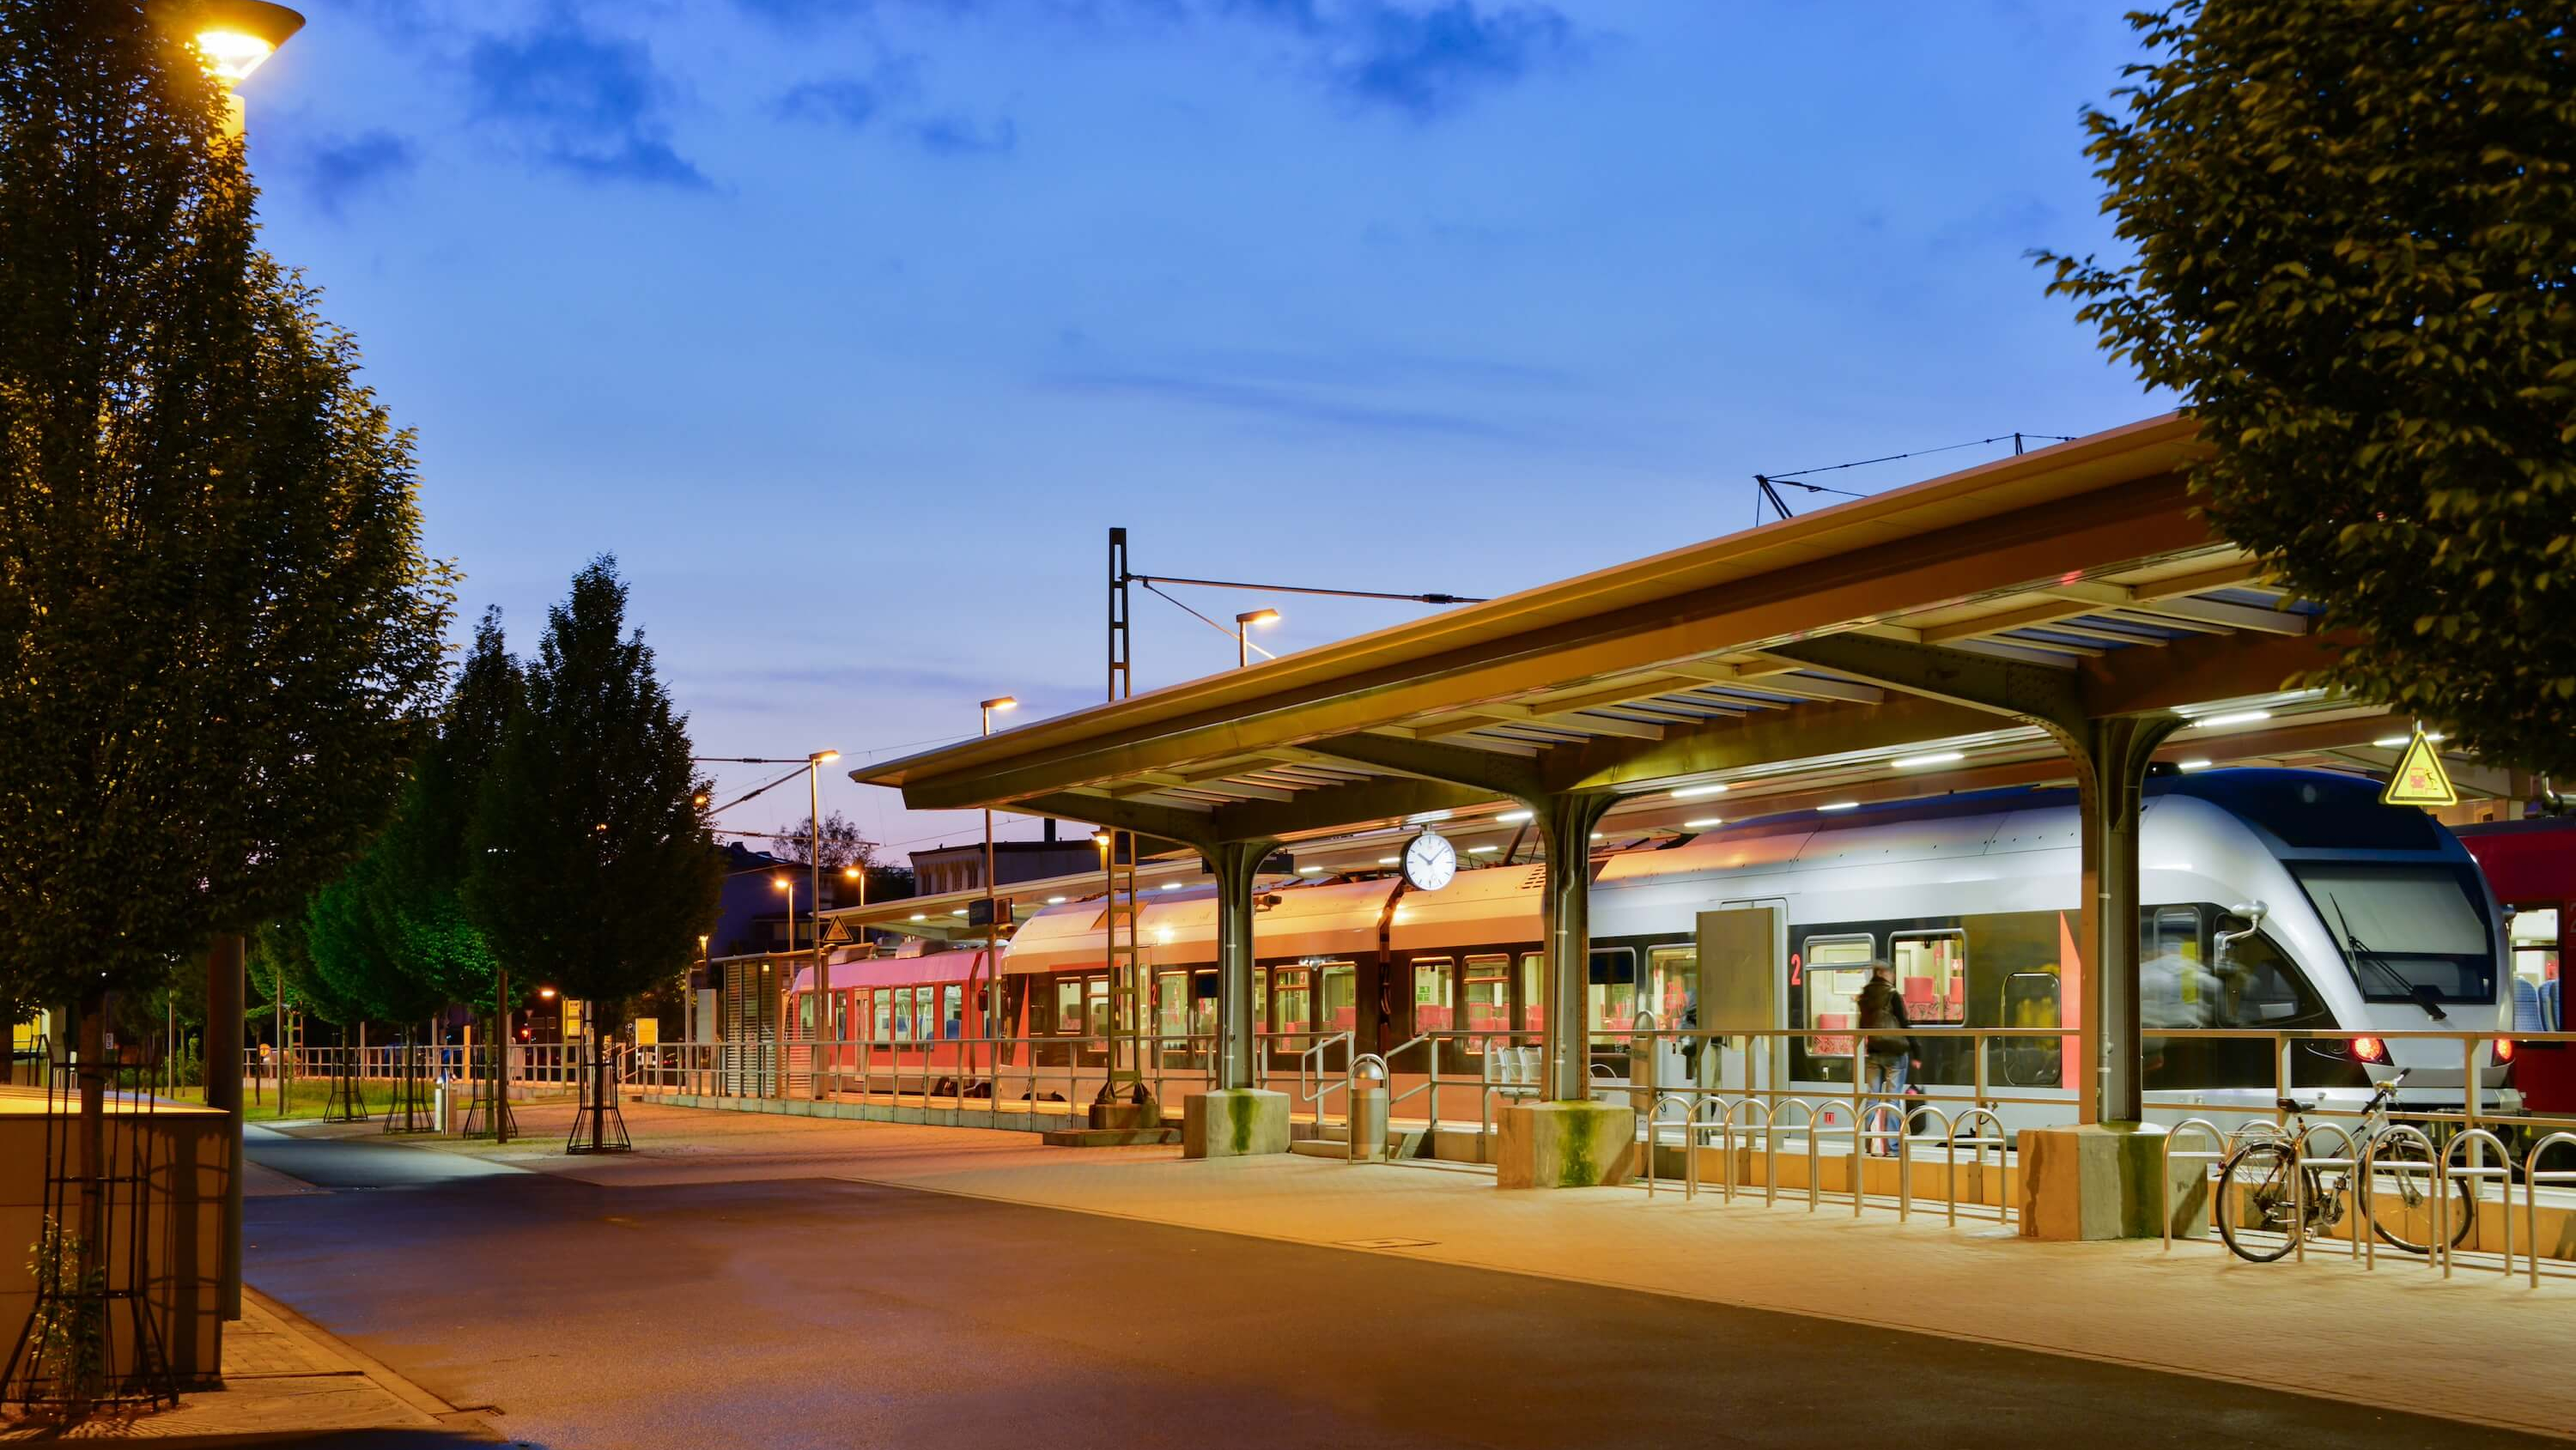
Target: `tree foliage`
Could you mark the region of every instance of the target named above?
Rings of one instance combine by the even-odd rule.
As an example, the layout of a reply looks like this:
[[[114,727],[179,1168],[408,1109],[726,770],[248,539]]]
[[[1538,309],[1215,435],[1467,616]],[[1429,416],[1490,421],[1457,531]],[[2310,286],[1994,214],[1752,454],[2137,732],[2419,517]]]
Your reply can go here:
[[[217,934],[283,916],[361,851],[382,826],[411,765],[421,714],[439,681],[449,575],[421,553],[411,440],[358,381],[355,345],[317,316],[315,292],[257,250],[241,147],[222,135],[225,104],[185,45],[131,0],[12,0],[0,9],[0,545],[0,922],[3,996],[75,1001],[104,988],[150,984]]]
[[[2151,385],[2180,393],[2214,450],[2192,468],[2192,483],[2220,531],[2274,563],[2287,582],[2360,640],[2317,678],[2444,724],[2460,744],[2495,761],[2576,777],[2576,466],[2576,5],[2512,0],[2183,0],[2130,18],[2154,58],[2130,69],[2121,113],[2088,112],[2089,152],[2134,261],[2119,267],[2044,253],[2053,291],[2081,299],[2080,316]]]
[[[685,718],[676,715],[654,672],[652,651],[625,627],[626,588],[605,555],[576,575],[568,599],[554,607],[479,801],[468,839],[464,900],[470,915],[514,969],[607,1009],[686,967],[715,917],[722,872],[695,797],[707,788],[692,763]]]
[[[829,874],[854,864],[876,865],[879,846],[865,837],[855,823],[836,810],[825,815],[819,833],[820,865]],[[762,844],[767,854],[783,861],[806,865],[816,857],[817,832],[810,817],[778,825]]]
[[[497,961],[482,931],[469,919],[462,900],[472,816],[520,693],[517,665],[508,653],[497,609],[483,617],[392,822],[365,857],[314,898],[305,918],[318,975],[331,991],[370,1018],[410,1023],[460,1001],[488,1008],[496,982]]]

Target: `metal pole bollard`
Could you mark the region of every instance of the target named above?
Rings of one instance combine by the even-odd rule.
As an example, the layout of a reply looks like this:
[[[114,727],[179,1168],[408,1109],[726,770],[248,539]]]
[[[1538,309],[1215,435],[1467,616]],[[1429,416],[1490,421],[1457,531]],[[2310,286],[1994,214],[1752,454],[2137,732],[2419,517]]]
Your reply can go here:
[[[1385,1086],[1386,1069],[1374,1055],[1366,1055],[1353,1065],[1353,1085],[1349,1094],[1347,1159],[1354,1163],[1386,1161],[1389,1132],[1389,1096]]]

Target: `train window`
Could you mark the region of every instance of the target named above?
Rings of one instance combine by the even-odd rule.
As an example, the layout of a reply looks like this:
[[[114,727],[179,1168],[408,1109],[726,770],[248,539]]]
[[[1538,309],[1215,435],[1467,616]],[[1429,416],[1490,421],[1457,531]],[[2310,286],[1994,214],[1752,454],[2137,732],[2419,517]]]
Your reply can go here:
[[[1543,999],[1541,982],[1544,960],[1542,953],[1524,953],[1520,963],[1520,996],[1523,1032],[1539,1032],[1543,1030]]]
[[[1256,1033],[1265,1034],[1275,1031],[1269,1015],[1269,973],[1256,968],[1252,973],[1253,999],[1251,1014]]]
[[[1275,971],[1271,1003],[1273,1014],[1273,1031],[1285,1034],[1301,1034],[1309,1029],[1310,991],[1307,971],[1302,968],[1282,968]]]
[[[1633,950],[1624,948],[1594,948],[1589,959],[1588,1013],[1591,1031],[1624,1032],[1632,1025],[1636,998],[1635,959]]]
[[[1454,1028],[1453,964],[1449,958],[1415,958],[1411,965],[1413,985],[1413,1029],[1416,1033]]]
[[[2339,947],[2365,1000],[2479,1003],[2496,1002],[2495,966],[2480,886],[2472,867],[2301,861],[2291,868]]]
[[[1189,979],[1187,973],[1171,972],[1157,975],[1155,1032],[1164,1041],[1159,1046],[1176,1051],[1186,1048],[1185,1038],[1189,1032]]]
[[[1316,1029],[1319,1033],[1355,1031],[1357,1011],[1355,967],[1348,963],[1331,963],[1319,968],[1320,1013]]]
[[[1059,978],[1055,984],[1055,1030],[1060,1034],[1079,1034],[1083,1027],[1083,983],[1081,978]]]
[[[1106,1039],[1111,1033],[1111,1024],[1108,980],[1104,975],[1084,978],[1085,1008],[1088,1036]]]
[[[953,1039],[959,1037],[962,1031],[962,986],[948,983],[940,988],[941,1015],[940,1019],[942,1037]]]
[[[2521,910],[2511,918],[2510,931],[2517,1010],[2516,1026],[2522,1030],[2557,1030],[2560,1019],[2554,1008],[2559,999],[2561,910],[2554,908]]]
[[[1649,949],[1647,1006],[1655,1013],[1656,1025],[1664,1029],[1696,1027],[1699,977],[1695,945],[1653,947]]]
[[[2008,976],[2003,986],[2002,1022],[2003,1027],[2028,1029],[2062,1027],[2059,978],[2052,972],[2019,972]],[[2004,1083],[2014,1086],[2051,1086],[2062,1082],[2062,1039],[2057,1037],[1995,1038],[1995,1050]]]
[[[2263,931],[2231,940],[2217,973],[2209,975],[2211,1006],[2183,1025],[2250,1028],[2330,1026],[2322,1000],[2316,996],[2287,952]],[[2161,1025],[2149,1015],[2141,1015],[2145,1026]]]
[[[912,1040],[912,1010],[913,998],[909,989],[896,989],[886,994],[891,999],[892,1011],[892,1029],[890,1041],[907,1042]]]
[[[1468,956],[1464,967],[1465,1025],[1472,1032],[1506,1032],[1511,1026],[1510,995],[1510,958],[1499,954]],[[1468,1038],[1462,1044],[1468,1053],[1481,1053],[1486,1045],[1483,1038]]]
[[[1852,1038],[1836,1031],[1854,1026],[1857,1019],[1857,997],[1870,975],[1868,968],[1876,953],[1875,936],[1869,933],[1805,937],[1801,949],[1805,1025],[1809,1030],[1834,1034],[1808,1039],[1807,1052],[1824,1057],[1848,1057],[1852,1050]]]
[[[1218,986],[1215,973],[1202,971],[1194,974],[1191,980],[1192,995],[1187,1028],[1192,1035],[1202,1038],[1213,1038],[1217,1030]]]
[[[875,1041],[886,1042],[893,1040],[892,1030],[893,993],[882,991],[870,993],[873,1013],[873,1036]]]
[[[1955,931],[1894,933],[1889,944],[1894,978],[1909,1022],[1923,1025],[1965,1022],[1967,972],[1965,932]]]

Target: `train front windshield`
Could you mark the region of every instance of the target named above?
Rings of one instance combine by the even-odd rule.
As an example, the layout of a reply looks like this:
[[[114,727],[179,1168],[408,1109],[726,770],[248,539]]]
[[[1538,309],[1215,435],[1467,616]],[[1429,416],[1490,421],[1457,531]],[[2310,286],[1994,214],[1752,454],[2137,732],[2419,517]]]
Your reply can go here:
[[[2394,865],[2341,862],[2292,862],[2292,868],[2344,957],[2365,1000],[2484,1004],[2496,1001],[2496,964],[2486,912],[2471,868],[2448,865]]]

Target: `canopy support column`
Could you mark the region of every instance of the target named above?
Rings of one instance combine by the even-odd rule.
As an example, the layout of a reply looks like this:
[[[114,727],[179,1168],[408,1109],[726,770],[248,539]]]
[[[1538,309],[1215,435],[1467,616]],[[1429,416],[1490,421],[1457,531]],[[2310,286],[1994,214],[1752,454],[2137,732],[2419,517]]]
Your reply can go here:
[[[1635,1108],[1623,1095],[1616,1103],[1594,1102],[1590,1096],[1588,991],[1590,954],[1588,924],[1590,835],[1615,797],[1605,793],[1539,795],[1525,798],[1547,855],[1543,902],[1542,1039],[1536,1101],[1513,1102],[1504,1110],[1496,1153],[1499,1188],[1574,1187],[1620,1183],[1630,1177],[1635,1159]]]
[[[1214,1082],[1210,1091],[1184,1099],[1182,1140],[1185,1157],[1227,1157],[1286,1152],[1290,1141],[1290,1103],[1286,1094],[1256,1088],[1256,1039],[1252,1008],[1254,962],[1255,888],[1260,867],[1279,843],[1272,838],[1219,842],[1199,847],[1202,859],[1218,886],[1217,938],[1218,1039],[1214,1047]]]

